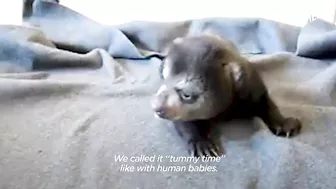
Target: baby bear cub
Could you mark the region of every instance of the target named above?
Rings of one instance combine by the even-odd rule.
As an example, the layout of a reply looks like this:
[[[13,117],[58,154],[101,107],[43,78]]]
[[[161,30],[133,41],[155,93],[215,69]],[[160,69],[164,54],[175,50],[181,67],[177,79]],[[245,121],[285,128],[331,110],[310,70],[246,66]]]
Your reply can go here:
[[[166,54],[160,71],[163,82],[151,101],[151,106],[157,117],[172,121],[179,134],[187,140],[188,148],[189,153],[193,156],[219,156],[224,155],[224,151],[220,143],[212,133],[215,124],[237,118],[244,118],[259,117],[275,135],[288,137],[293,136],[299,133],[301,129],[301,123],[298,119],[290,117],[284,117],[279,110],[277,106],[270,97],[265,85],[256,71],[248,61],[248,60],[242,57],[233,43],[227,40],[208,35],[178,38],[167,48]]]

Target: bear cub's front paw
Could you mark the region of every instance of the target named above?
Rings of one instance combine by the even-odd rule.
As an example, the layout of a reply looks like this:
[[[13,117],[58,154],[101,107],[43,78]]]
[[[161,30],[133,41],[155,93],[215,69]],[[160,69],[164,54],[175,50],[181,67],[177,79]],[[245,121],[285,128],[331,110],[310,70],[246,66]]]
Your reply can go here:
[[[198,157],[206,156],[211,157],[218,157],[224,155],[224,151],[221,145],[217,142],[211,139],[193,139],[195,140],[190,140],[188,143],[188,151],[191,156]]]
[[[301,123],[298,119],[289,117],[285,119],[282,125],[277,125],[270,128],[270,129],[276,136],[289,137],[296,136],[301,130]]]

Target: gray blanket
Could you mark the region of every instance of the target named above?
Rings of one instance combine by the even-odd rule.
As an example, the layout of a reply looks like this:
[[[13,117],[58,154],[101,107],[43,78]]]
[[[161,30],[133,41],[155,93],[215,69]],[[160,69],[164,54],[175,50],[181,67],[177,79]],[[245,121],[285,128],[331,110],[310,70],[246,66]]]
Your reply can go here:
[[[323,20],[318,19],[301,28],[261,18],[208,18],[169,23],[147,22],[133,22],[115,26],[102,25],[54,1],[24,0],[23,26],[0,26],[0,162],[0,189],[61,189],[65,188],[102,189],[202,189],[206,188],[217,189],[223,188],[238,189],[327,189],[336,188],[336,97],[334,89],[336,78],[336,29],[334,25]],[[229,38],[260,72],[272,96],[284,114],[297,117],[302,120],[303,129],[301,134],[291,139],[275,137],[259,119],[249,120],[235,120],[223,126],[222,141],[227,154],[219,159],[204,160],[188,158],[185,145],[168,122],[154,118],[149,105],[150,98],[159,85],[158,69],[166,45],[177,37],[202,34],[210,32]]]

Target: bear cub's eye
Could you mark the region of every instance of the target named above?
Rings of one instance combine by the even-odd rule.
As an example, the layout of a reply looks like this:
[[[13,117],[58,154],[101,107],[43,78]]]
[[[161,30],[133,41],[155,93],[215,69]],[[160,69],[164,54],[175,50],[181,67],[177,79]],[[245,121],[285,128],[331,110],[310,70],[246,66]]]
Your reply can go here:
[[[197,100],[198,96],[197,94],[192,94],[194,93],[184,91],[180,89],[177,90],[177,91],[182,101],[186,102],[191,103],[195,102]]]
[[[190,94],[186,94],[188,93],[181,92],[180,94],[183,99],[187,100],[191,99],[192,95]]]

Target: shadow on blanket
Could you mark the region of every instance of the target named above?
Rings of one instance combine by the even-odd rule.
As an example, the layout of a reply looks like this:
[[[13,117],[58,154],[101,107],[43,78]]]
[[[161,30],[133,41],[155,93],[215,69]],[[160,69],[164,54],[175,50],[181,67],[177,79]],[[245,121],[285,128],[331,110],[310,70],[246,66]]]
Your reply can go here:
[[[125,189],[188,188],[238,188],[282,189],[293,188],[336,188],[336,138],[335,79],[336,73],[336,29],[334,25],[318,18],[301,28],[260,18],[210,18],[169,23],[149,22],[132,22],[116,26],[102,25],[52,0],[24,0],[23,19],[25,23],[21,26],[0,25],[0,111],[0,169],[4,174],[0,179],[0,188],[22,188],[26,189],[47,188],[121,188]],[[289,139],[274,137],[259,120],[233,122],[224,128],[223,141],[226,151],[226,157],[217,162],[208,163],[212,171],[191,171],[193,166],[206,166],[201,162],[172,162],[168,157],[185,155],[185,149],[170,126],[162,120],[154,119],[148,102],[159,83],[157,72],[166,45],[177,37],[202,34],[208,32],[223,36],[233,41],[239,49],[259,70],[275,101],[285,115],[293,115],[303,121],[303,131],[299,136]],[[114,157],[119,155],[123,155],[129,158],[136,156],[163,156],[163,162],[118,162]],[[138,166],[154,166],[150,170],[140,171]],[[132,172],[124,172],[132,166],[136,169]]]

